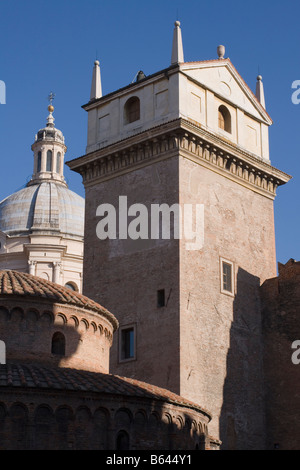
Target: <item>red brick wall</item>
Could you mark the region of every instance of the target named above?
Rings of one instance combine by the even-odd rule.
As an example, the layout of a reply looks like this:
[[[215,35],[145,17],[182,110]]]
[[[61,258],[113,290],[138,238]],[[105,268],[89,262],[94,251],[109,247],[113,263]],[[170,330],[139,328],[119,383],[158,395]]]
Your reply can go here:
[[[263,285],[261,289],[263,305],[264,364],[266,400],[267,448],[272,449],[276,448],[288,450],[298,450],[300,446],[300,364],[293,364],[292,355],[296,350],[291,347],[293,342],[300,339],[300,263],[291,260],[285,265],[279,264],[279,277],[267,280]]]
[[[6,350],[7,362],[20,360],[25,361],[43,362],[58,365],[62,367],[71,367],[79,369],[103,372],[109,372],[109,351],[112,343],[113,327],[107,319],[98,314],[88,310],[61,304],[54,304],[41,298],[36,299],[14,298],[10,296],[1,296],[0,301],[0,339],[6,343]],[[65,357],[51,354],[52,337],[55,332],[60,332],[65,336],[66,344]]]
[[[17,389],[0,387],[0,450],[117,450],[117,433],[125,431],[129,439],[129,450],[136,450],[189,450],[219,447],[219,443],[209,438],[207,429],[208,418],[200,413],[187,408],[149,399],[135,397],[133,388],[133,397],[82,393],[76,393],[65,390],[60,391],[50,390],[34,391],[23,388]]]

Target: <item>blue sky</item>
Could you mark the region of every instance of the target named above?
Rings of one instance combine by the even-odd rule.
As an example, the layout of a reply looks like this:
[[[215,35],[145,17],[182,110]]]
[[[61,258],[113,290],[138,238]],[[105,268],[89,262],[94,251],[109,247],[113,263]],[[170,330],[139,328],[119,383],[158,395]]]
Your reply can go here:
[[[226,53],[249,86],[254,92],[258,70],[263,77],[267,109],[274,122],[270,130],[270,152],[272,164],[294,177],[288,184],[278,189],[275,205],[275,219],[277,254],[278,261],[285,263],[290,257],[300,260],[299,138],[300,106],[292,103],[292,82],[300,79],[299,28],[300,0],[273,1],[255,0],[251,2],[210,0],[155,0],[151,1],[123,0],[0,0],[0,79],[6,83],[6,105],[0,105],[0,153],[1,163],[0,186],[0,200],[22,187],[31,176],[33,164],[31,146],[36,132],[45,125],[48,105],[47,96],[51,90],[55,93],[55,125],[64,132],[68,149],[66,161],[85,154],[87,119],[87,113],[80,107],[89,100],[93,63],[96,58],[100,59],[103,93],[106,94],[130,83],[141,68],[148,75],[169,66],[174,22],[177,18],[181,21],[185,61],[217,59],[216,47],[220,44],[226,45]],[[66,168],[65,173],[71,189],[84,196],[81,177]]]

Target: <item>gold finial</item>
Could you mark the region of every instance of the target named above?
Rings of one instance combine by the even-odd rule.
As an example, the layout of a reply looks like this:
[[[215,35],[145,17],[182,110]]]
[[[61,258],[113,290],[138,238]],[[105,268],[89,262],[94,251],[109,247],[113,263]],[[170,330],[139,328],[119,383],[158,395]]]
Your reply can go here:
[[[48,111],[51,113],[53,113],[54,109],[54,105],[53,107],[52,102],[54,100],[55,94],[52,92],[51,91],[48,97],[48,99],[50,103],[48,107]]]

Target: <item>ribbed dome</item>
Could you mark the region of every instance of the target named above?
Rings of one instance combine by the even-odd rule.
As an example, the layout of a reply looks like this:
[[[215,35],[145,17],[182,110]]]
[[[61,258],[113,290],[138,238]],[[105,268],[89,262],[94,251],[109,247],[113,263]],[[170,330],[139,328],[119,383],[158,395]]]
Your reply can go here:
[[[0,230],[9,235],[21,235],[30,233],[36,230],[46,232],[55,231],[72,236],[83,237],[84,233],[84,199],[69,189],[65,185],[55,182],[43,182],[31,185],[13,194],[0,202]]]
[[[25,273],[14,271],[4,270],[0,272],[0,296],[6,295],[19,296],[29,296],[52,300],[53,302],[71,305],[95,311],[106,317],[112,324],[115,330],[118,326],[118,322],[113,314],[97,303],[85,296],[67,288],[35,276]]]

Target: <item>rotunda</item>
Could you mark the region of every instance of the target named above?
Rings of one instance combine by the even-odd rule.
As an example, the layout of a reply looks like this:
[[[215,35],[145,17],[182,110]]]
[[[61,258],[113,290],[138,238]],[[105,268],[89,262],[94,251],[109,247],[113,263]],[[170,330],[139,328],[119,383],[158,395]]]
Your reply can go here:
[[[109,374],[109,352],[118,322],[112,313],[83,295],[30,274],[13,271],[0,271],[0,343],[6,347],[0,347],[0,450],[171,450],[218,449],[220,443],[209,436],[208,428],[211,417],[210,413],[196,404],[167,390],[133,379]]]
[[[34,166],[32,178],[24,188],[9,196],[0,203],[0,269],[11,269],[32,274],[59,284],[64,285],[75,291],[82,292],[82,284],[83,246],[84,228],[84,199],[69,189],[64,177],[64,156],[67,149],[62,132],[55,128],[53,114],[54,108],[51,104],[48,108],[49,113],[46,126],[38,131],[32,146],[34,157]]]

